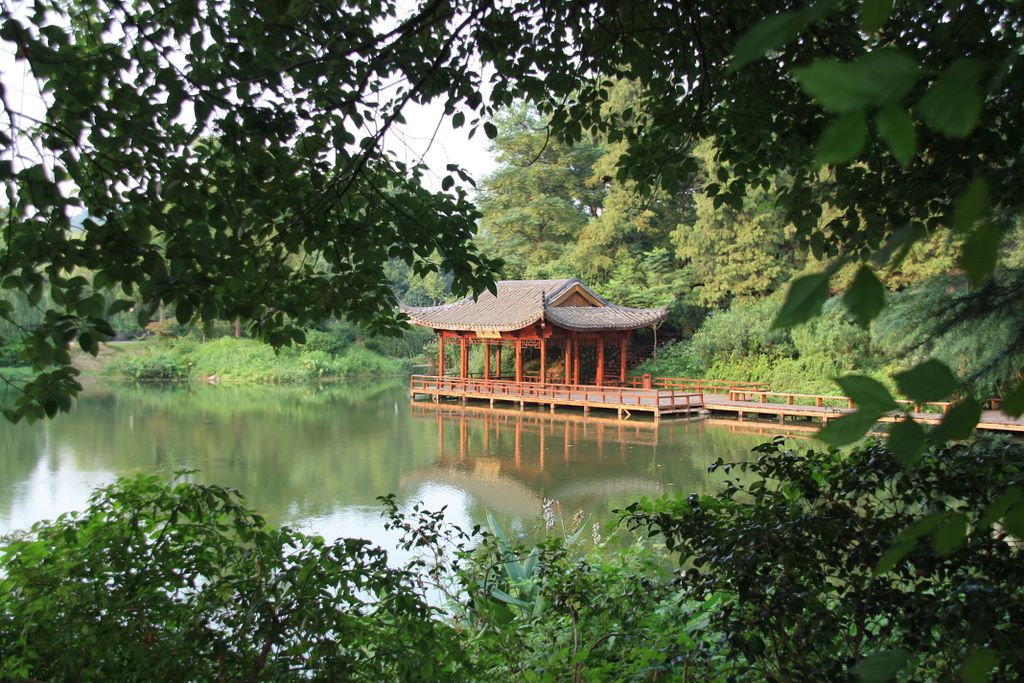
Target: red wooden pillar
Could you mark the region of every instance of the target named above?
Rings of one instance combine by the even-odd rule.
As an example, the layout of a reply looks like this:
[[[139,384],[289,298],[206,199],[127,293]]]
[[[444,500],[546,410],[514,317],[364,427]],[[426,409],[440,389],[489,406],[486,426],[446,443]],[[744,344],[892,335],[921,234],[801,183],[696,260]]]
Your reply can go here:
[[[466,337],[460,337],[460,376],[464,379],[468,377],[468,346]]]
[[[542,384],[546,383],[546,340],[542,337],[540,341],[540,383]]]
[[[502,346],[499,342],[496,352],[496,363],[497,367],[496,378],[500,380],[502,376]]]
[[[628,340],[628,332],[622,335],[620,342],[620,382],[624,385],[626,381]]]
[[[485,354],[484,371],[484,379],[489,381],[490,377],[491,361],[490,347],[489,342],[485,342],[484,345]]]
[[[445,341],[444,336],[439,336],[439,344],[438,367],[438,376],[440,377],[444,376],[445,362]]]
[[[574,335],[573,342],[573,358],[574,362],[573,371],[573,384],[578,385],[580,382],[580,361],[579,342]]]
[[[564,340],[564,346],[565,384],[571,384],[571,368],[572,364],[571,341],[567,336]]]
[[[520,384],[523,381],[522,364],[522,340],[518,338],[515,341],[515,381]]]
[[[597,386],[602,386],[604,378],[604,341],[603,336],[599,336],[597,343],[597,359],[596,380]]]

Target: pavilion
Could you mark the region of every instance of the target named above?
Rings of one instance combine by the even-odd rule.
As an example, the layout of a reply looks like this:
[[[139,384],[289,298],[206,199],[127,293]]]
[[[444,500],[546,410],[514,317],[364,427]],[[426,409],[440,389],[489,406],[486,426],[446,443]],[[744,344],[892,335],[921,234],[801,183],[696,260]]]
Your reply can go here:
[[[552,280],[506,280],[497,282],[496,295],[486,291],[477,298],[467,297],[453,303],[430,307],[400,306],[413,324],[434,329],[439,336],[438,377],[445,376],[445,344],[457,344],[459,349],[458,378],[469,378],[469,350],[472,345],[482,345],[484,354],[483,379],[512,379],[502,377],[501,349],[508,348],[514,354],[514,381],[521,382],[608,385],[623,386],[626,382],[628,347],[631,331],[655,325],[667,316],[667,307],[644,309],[625,307],[608,302],[580,281],[576,278]],[[537,372],[524,372],[524,354],[528,363],[537,365]]]

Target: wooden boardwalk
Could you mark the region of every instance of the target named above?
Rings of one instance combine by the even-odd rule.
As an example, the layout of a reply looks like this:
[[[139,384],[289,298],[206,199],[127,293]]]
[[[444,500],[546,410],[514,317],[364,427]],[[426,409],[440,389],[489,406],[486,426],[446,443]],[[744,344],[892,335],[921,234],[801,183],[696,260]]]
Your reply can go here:
[[[703,409],[710,413],[731,413],[741,418],[766,416],[775,417],[781,422],[787,418],[801,418],[826,423],[830,420],[855,411],[847,397],[822,396],[766,392],[759,394],[740,393],[736,394],[703,394]],[[984,410],[977,426],[978,430],[1015,432],[1024,433],[1024,419],[1010,417],[997,410]],[[937,424],[942,420],[945,404],[932,404],[934,412],[925,412],[926,406],[915,405],[906,415],[918,422],[926,424]],[[879,421],[885,423],[900,421],[904,417],[903,413],[882,416]],[[797,403],[801,398],[815,401],[810,405]],[[775,402],[770,399],[776,397],[786,398],[785,402]],[[847,405],[833,405],[841,400]]]
[[[455,398],[461,400],[488,400],[492,406],[497,402],[509,402],[523,407],[527,404],[542,405],[554,411],[556,406],[571,406],[583,408],[585,414],[594,408],[616,411],[619,417],[627,417],[634,412],[652,413],[655,417],[678,414],[691,415],[702,409],[701,394],[674,389],[641,388],[614,386],[577,385],[466,378],[413,375],[410,379],[410,396],[414,399],[423,396],[436,400],[443,398]]]
[[[671,378],[631,378],[627,386],[598,386],[415,375],[410,380],[410,396],[414,401],[419,397],[427,397],[436,402],[445,399],[488,401],[492,408],[497,403],[512,404],[522,408],[527,404],[545,406],[553,413],[557,406],[580,407],[587,416],[591,409],[614,410],[619,418],[629,418],[633,412],[649,413],[656,419],[666,415],[733,414],[741,419],[771,417],[783,424],[787,418],[801,422],[826,422],[856,410],[849,397],[778,392],[772,392],[765,384]],[[916,421],[926,424],[938,424],[950,403],[917,404],[904,401],[907,411],[883,416],[879,422],[895,422],[907,415]],[[979,430],[1024,433],[1024,419],[1010,417],[997,410],[984,410],[977,426]]]

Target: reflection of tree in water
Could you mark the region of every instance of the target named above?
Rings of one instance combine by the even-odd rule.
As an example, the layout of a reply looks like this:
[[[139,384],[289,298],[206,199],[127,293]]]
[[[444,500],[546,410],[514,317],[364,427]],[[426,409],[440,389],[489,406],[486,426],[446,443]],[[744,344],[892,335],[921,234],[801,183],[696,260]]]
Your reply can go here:
[[[752,447],[771,437],[760,434],[732,433],[729,427],[710,426],[701,421],[667,420],[659,422],[592,417],[567,412],[551,414],[545,410],[507,410],[415,402],[411,408],[415,419],[436,424],[438,460],[430,467],[408,473],[402,478],[405,489],[426,481],[448,483],[468,491],[479,506],[521,516],[525,522],[536,516],[543,498],[557,499],[568,514],[579,508],[605,519],[611,510],[641,496],[710,491],[721,480],[706,471],[719,457],[731,461],[747,458]]]

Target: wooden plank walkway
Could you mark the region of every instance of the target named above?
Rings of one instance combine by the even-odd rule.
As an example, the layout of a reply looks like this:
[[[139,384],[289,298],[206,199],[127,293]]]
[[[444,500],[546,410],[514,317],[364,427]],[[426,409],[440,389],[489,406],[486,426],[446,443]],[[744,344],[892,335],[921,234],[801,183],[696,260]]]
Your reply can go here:
[[[582,407],[585,416],[594,408],[616,411],[619,418],[628,417],[634,412],[650,413],[657,419],[664,415],[735,414],[742,420],[746,417],[771,416],[783,424],[786,418],[824,423],[856,410],[849,397],[777,392],[772,392],[763,384],[669,378],[646,378],[647,387],[642,385],[640,378],[631,378],[629,386],[576,385],[413,375],[410,380],[410,396],[414,401],[419,397],[428,397],[436,402],[443,398],[489,401],[491,408],[497,403],[511,403],[522,408],[527,404],[546,406],[553,412],[557,406]],[[984,410],[977,426],[978,430],[1024,433],[1024,418],[1012,418],[997,410]],[[908,408],[906,415],[923,424],[938,424],[950,404],[946,402],[920,405],[902,401]],[[883,416],[879,422],[894,422],[904,418],[902,413]]]
[[[819,420],[823,423],[854,411],[846,397],[824,396],[762,392],[755,394],[739,392],[728,394],[703,394],[703,408],[710,413],[730,413],[738,415],[741,419],[747,416],[773,416],[782,421],[787,417]],[[1024,419],[1010,417],[997,410],[984,410],[977,426],[978,430],[1017,432],[1024,433]],[[913,420],[926,424],[938,424],[943,416],[943,412],[924,412],[921,406],[915,406],[915,410],[907,413]],[[879,422],[895,422],[903,419],[903,415],[884,415]],[[827,401],[845,401],[846,406],[824,405]],[[801,399],[815,400],[815,405],[803,405],[796,402]],[[788,402],[771,402],[771,397],[786,398]],[[934,404],[937,411],[941,411],[947,404]],[[794,402],[788,401],[791,396]]]
[[[700,394],[674,389],[635,388],[631,387],[557,384],[466,378],[413,375],[410,379],[410,396],[414,401],[419,395],[437,400],[444,397],[461,399],[488,400],[492,406],[497,402],[510,402],[523,407],[527,404],[546,405],[553,412],[556,406],[581,406],[586,414],[593,408],[615,410],[621,418],[633,412],[645,412],[653,414],[656,418],[664,415],[681,414],[689,415],[698,412],[702,407]]]

